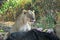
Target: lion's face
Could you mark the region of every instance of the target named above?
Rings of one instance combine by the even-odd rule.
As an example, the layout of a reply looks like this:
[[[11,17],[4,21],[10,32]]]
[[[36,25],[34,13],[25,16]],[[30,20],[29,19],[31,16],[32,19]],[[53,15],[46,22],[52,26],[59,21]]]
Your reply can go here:
[[[27,12],[25,9],[24,13],[27,17],[27,21],[31,22],[31,23],[35,22],[35,15],[34,11],[28,10]]]

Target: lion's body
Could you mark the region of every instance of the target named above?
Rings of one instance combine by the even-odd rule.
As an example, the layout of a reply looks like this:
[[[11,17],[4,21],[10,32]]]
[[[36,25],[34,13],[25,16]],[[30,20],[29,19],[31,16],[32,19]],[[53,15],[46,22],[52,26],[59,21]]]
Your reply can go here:
[[[12,32],[16,32],[23,31],[27,31],[31,30],[31,25],[30,21],[33,20],[35,20],[35,16],[34,12],[33,12],[29,10],[23,10],[21,14],[21,15],[18,16],[17,21],[16,19],[14,26],[13,24]],[[32,13],[29,13],[30,12]]]

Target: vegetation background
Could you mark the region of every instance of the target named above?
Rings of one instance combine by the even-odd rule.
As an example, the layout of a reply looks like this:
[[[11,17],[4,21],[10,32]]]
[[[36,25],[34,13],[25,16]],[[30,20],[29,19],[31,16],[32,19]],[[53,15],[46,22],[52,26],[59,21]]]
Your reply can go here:
[[[13,21],[14,22],[18,16],[20,14],[21,14],[22,9],[26,9],[26,10],[30,9],[31,10],[35,10],[36,17],[36,21],[34,25],[33,26],[47,28],[52,28],[56,27],[56,24],[60,24],[60,20],[59,22],[60,18],[60,0],[0,0],[0,22],[3,21],[7,22],[8,21]]]

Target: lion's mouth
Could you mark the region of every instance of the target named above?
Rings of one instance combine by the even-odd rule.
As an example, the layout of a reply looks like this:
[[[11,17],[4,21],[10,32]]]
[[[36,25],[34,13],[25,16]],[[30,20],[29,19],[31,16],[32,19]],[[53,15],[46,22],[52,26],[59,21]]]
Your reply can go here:
[[[30,22],[35,22],[35,20],[30,20]]]

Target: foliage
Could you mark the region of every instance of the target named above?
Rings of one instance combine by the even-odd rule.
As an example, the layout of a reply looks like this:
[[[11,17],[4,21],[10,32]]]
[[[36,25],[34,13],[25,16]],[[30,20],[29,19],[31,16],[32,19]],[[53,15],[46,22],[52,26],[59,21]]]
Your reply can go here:
[[[6,2],[5,0],[0,8],[0,15],[3,15],[4,17],[3,16],[4,20],[12,20],[16,18],[16,14],[19,14],[16,12],[21,11],[18,9],[24,8],[24,5],[28,3],[31,3],[31,0],[7,0]],[[8,17],[8,15],[9,15],[9,16]]]
[[[0,30],[0,32],[4,32],[4,30]]]
[[[56,17],[57,16],[56,11],[57,11],[58,7],[56,7],[57,5],[56,4],[57,4],[57,1],[56,0],[39,0],[37,2],[35,2],[35,4],[34,4],[34,9],[36,9],[36,14],[37,14],[36,20],[38,21],[35,24],[34,26],[37,26],[37,27],[43,27],[43,28],[54,28],[56,23],[56,20],[57,20]],[[35,8],[38,7],[38,8]],[[37,5],[36,4],[37,4]],[[36,5],[36,6],[35,6]],[[38,11],[38,12],[37,12]]]
[[[5,0],[1,8],[0,9],[0,15],[2,13],[3,14],[10,8],[16,8],[18,6],[22,6],[20,5],[24,6],[24,4],[28,3],[26,2],[31,2],[31,0],[24,0],[26,1],[22,0],[7,0],[6,2]]]
[[[5,20],[12,20],[16,19],[16,15],[17,17],[21,12],[22,7],[23,8],[26,9],[35,10],[36,18],[36,22],[34,26],[46,28],[54,28],[55,23],[57,19],[56,20],[56,15],[57,15],[56,11],[60,11],[60,7],[59,3],[60,5],[60,0],[56,1],[58,0],[6,0],[8,1],[4,1],[4,3],[3,3],[1,8],[0,9],[0,14],[3,14]]]

